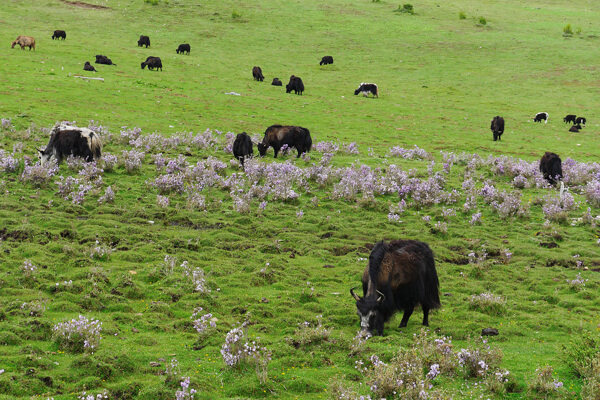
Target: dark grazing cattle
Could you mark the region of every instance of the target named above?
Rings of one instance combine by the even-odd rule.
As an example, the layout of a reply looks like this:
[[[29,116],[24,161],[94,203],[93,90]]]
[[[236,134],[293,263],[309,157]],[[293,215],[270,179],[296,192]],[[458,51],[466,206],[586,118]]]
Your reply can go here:
[[[579,132],[582,128],[583,127],[579,124],[574,124],[574,125],[570,127],[569,132]]]
[[[106,56],[102,55],[95,55],[96,59],[95,63],[99,64],[110,65],[115,65],[115,66],[117,65],[113,63],[111,59]]]
[[[154,70],[154,69],[158,71],[159,67],[162,72],[162,63],[160,58],[159,57],[149,56],[145,61],[141,63],[141,69],[143,69],[147,66],[149,70]]]
[[[503,134],[504,130],[504,118],[499,116],[496,116],[492,119],[490,128],[493,133],[493,139],[494,141],[501,140],[501,135]]]
[[[13,48],[18,44],[21,48],[23,51],[25,47],[29,47],[29,51],[31,49],[35,50],[35,40],[34,38],[29,36],[20,35],[11,43],[11,48]]]
[[[254,80],[261,81],[261,83],[264,79],[261,68],[258,66],[254,66],[252,70],[252,73]]]
[[[546,112],[541,112],[536,114],[533,120],[535,122],[541,122],[543,119],[546,125],[547,123],[549,118],[549,114]]]
[[[66,32],[63,30],[56,30],[53,32],[52,39],[52,40],[59,39],[65,40],[66,38]]]
[[[378,335],[383,335],[384,324],[398,310],[405,311],[399,327],[405,327],[416,305],[420,304],[423,311],[423,325],[428,326],[429,311],[440,307],[439,290],[439,285],[433,253],[427,244],[416,240],[395,240],[388,243],[381,241],[375,244],[370,254],[368,264],[365,269],[362,278],[363,298],[354,293],[354,288],[350,289],[350,293],[355,299],[362,330],[373,332]]]
[[[540,161],[539,169],[543,176],[549,183],[554,184],[563,177],[562,170],[562,165],[560,157],[556,154],[551,152],[546,152],[542,157]]]
[[[188,56],[190,54],[191,48],[189,44],[180,44],[176,50],[176,53],[179,54],[184,54],[187,52]]]
[[[583,124],[585,127],[586,123],[586,118],[584,117],[577,117],[575,121],[576,124]]]
[[[273,78],[272,85],[275,86],[282,86],[282,82],[276,77],[277,78]]]
[[[253,147],[252,142],[250,136],[246,132],[242,132],[236,136],[235,140],[233,144],[233,154],[235,158],[239,160],[242,166],[244,165],[244,159],[253,156]]]
[[[271,145],[274,149],[274,157],[276,158],[280,149],[285,145],[296,148],[298,153],[296,157],[300,157],[301,153],[309,152],[312,146],[312,141],[309,130],[305,128],[297,126],[292,126],[272,125],[266,129],[262,143],[256,144],[261,157],[265,155],[267,150]]]
[[[361,94],[367,98],[370,93],[371,95],[372,93],[373,97],[378,97],[378,87],[376,84],[372,83],[361,83],[358,89],[357,88],[354,92],[355,95]]]
[[[38,149],[41,164],[43,165],[53,158],[59,163],[66,157],[70,155],[83,158],[88,162],[98,160],[101,156],[102,144],[98,134],[87,128],[81,128],[74,126],[66,125],[58,123],[54,126],[51,132],[49,142],[44,151]]]
[[[137,43],[139,48],[140,47],[145,46],[147,49],[150,45],[150,41],[149,36],[144,35],[140,35],[140,37]]]
[[[333,57],[331,56],[325,56],[321,58],[320,65],[324,65],[333,64]]]
[[[83,68],[85,71],[89,71],[96,72],[95,67],[91,65],[89,61],[86,61]]]
[[[564,123],[575,123],[576,119],[576,115],[571,114],[567,114],[563,119]]]
[[[304,85],[302,79],[291,74],[289,82],[286,86],[286,93],[290,93],[292,90],[296,94],[302,95],[302,94],[304,90]]]

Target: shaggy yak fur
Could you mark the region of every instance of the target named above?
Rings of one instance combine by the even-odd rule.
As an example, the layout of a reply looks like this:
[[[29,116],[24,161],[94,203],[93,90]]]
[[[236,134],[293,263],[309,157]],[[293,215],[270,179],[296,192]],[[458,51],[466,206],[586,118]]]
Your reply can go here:
[[[564,123],[575,123],[576,119],[576,115],[570,114],[568,115],[566,115],[563,119]]]
[[[504,118],[499,116],[495,116],[491,122],[491,124],[490,128],[493,133],[493,139],[494,141],[501,140],[501,135],[503,134],[504,130]]]
[[[91,71],[96,72],[95,67],[91,65],[89,61],[86,61],[86,62],[83,69],[86,71]]]
[[[274,149],[274,157],[276,158],[278,153],[282,146],[286,145],[290,148],[295,147],[298,153],[296,157],[300,157],[301,153],[309,152],[312,146],[312,141],[309,130],[305,128],[296,126],[292,126],[272,125],[266,129],[262,143],[256,144],[261,157],[265,155],[267,150],[271,145]]]
[[[320,65],[324,65],[333,64],[333,57],[331,56],[324,56],[320,62]]]
[[[63,30],[56,30],[53,32],[52,39],[53,40],[57,39],[61,39],[65,40],[66,38],[66,32]]]
[[[48,144],[44,151],[37,149],[40,154],[41,164],[43,165],[54,157],[59,164],[65,157],[70,155],[83,158],[88,162],[98,160],[101,156],[102,144],[98,134],[87,128],[82,128],[67,125],[57,124],[52,130]]]
[[[282,83],[279,78],[273,78],[272,85],[275,86],[282,86]]]
[[[261,83],[264,79],[261,68],[258,66],[254,66],[252,70],[252,73],[254,80],[261,81]]]
[[[190,54],[191,48],[189,44],[180,44],[176,50],[176,53],[179,54],[184,54],[187,52],[188,56]]]
[[[35,40],[33,37],[20,35],[11,43],[11,48],[14,48],[17,43],[20,46],[23,51],[25,47],[29,47],[29,51],[33,48],[34,51],[35,49]]]
[[[555,184],[557,180],[562,179],[562,165],[560,157],[556,154],[551,152],[547,152],[541,157],[539,168],[542,173],[544,178],[551,184]]]
[[[295,94],[297,94],[302,95],[302,94],[304,90],[304,85],[302,79],[293,75],[291,75],[289,82],[286,86],[286,93],[290,93],[293,90]]]
[[[155,69],[158,71],[159,67],[162,72],[162,63],[160,58],[159,57],[149,56],[145,61],[141,63],[141,69],[144,69],[147,65],[149,70],[151,70]]]
[[[364,271],[362,279],[363,297],[361,298],[350,288],[350,293],[355,299],[362,329],[383,336],[384,323],[398,310],[405,311],[399,327],[405,327],[416,305],[420,304],[423,311],[423,325],[428,326],[428,319],[429,311],[440,307],[439,290],[439,285],[433,253],[427,244],[416,240],[395,240],[388,243],[381,241],[376,243],[369,257],[369,262]]]
[[[253,156],[253,147],[252,142],[250,136],[246,132],[242,132],[236,136],[235,140],[233,144],[233,154],[235,158],[239,160],[242,166],[244,165],[244,159],[248,158]]]
[[[150,45],[150,41],[149,37],[145,35],[141,35],[137,43],[139,48],[140,47],[145,46],[147,49]]]
[[[99,64],[110,65],[115,65],[115,66],[117,65],[113,63],[111,59],[106,56],[102,55],[95,55],[96,59],[95,63]]]

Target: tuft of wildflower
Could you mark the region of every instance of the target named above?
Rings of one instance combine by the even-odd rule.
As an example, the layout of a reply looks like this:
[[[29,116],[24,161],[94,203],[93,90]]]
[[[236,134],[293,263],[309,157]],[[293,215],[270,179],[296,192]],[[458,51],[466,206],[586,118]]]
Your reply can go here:
[[[102,323],[98,320],[91,320],[86,317],[79,315],[78,319],[73,319],[68,321],[56,324],[53,328],[53,336],[59,347],[63,349],[76,352],[87,351],[93,352],[98,346],[101,339]]]
[[[157,205],[162,208],[168,208],[170,202],[168,196],[165,196],[157,195]]]
[[[470,306],[472,309],[476,309],[480,311],[496,315],[502,314],[505,310],[506,304],[506,300],[501,296],[497,295],[487,292],[476,295],[472,295],[469,299]]]
[[[205,334],[209,328],[216,328],[216,322],[211,313],[202,314],[204,308],[200,307],[195,308],[191,318],[193,322],[194,329],[200,334]]]
[[[109,187],[106,187],[104,195],[102,195],[98,200],[99,204],[108,203],[113,203],[114,201],[115,194],[111,186],[107,186]]]
[[[578,273],[575,279],[571,280],[567,279],[566,281],[569,285],[572,288],[578,291],[583,289],[585,287],[585,283],[589,280],[588,279],[584,279],[581,275],[581,273]]]
[[[127,151],[123,150],[122,153],[122,162],[125,168],[128,173],[132,173],[138,171],[142,165],[142,161],[145,157],[145,153],[134,150]]]
[[[32,278],[35,274],[37,271],[37,267],[30,261],[32,260],[25,260],[21,268],[23,272],[23,275],[27,278]]]
[[[194,389],[190,387],[190,378],[188,377],[183,377],[180,383],[181,389],[181,390],[176,391],[175,396],[176,394],[176,400],[193,400],[194,396],[197,391]]]

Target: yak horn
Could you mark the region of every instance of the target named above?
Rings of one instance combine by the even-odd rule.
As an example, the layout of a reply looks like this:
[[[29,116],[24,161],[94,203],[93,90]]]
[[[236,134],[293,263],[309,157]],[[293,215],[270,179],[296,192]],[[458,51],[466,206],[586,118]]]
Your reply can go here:
[[[352,296],[353,297],[358,301],[362,300],[361,299],[359,296],[354,293],[354,289],[357,287],[354,287],[350,289],[350,293]]]
[[[385,299],[385,295],[381,292],[378,290],[375,291],[381,296],[379,298],[378,296],[377,302],[379,303]]]

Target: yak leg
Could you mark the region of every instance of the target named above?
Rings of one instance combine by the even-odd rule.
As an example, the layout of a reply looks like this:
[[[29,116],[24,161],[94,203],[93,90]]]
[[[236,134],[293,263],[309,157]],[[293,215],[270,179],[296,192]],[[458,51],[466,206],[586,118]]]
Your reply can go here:
[[[429,326],[428,319],[429,312],[429,308],[427,307],[422,306],[423,314],[423,320],[422,325],[427,326]]]
[[[497,133],[495,132],[493,132],[493,140],[496,141],[497,141],[498,137]]]
[[[274,150],[274,158],[278,158],[277,157],[280,147],[275,145],[273,146]]]
[[[408,321],[414,310],[414,305],[413,307],[412,305],[405,308],[403,316],[401,322],[399,326],[400,328],[408,326],[407,325]]]

